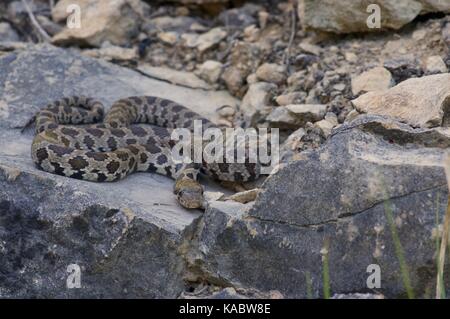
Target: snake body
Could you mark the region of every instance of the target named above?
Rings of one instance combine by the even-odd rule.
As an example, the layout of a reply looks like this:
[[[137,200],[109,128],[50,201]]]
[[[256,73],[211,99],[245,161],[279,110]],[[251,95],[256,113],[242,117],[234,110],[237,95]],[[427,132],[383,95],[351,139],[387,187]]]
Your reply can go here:
[[[203,130],[216,127],[213,123],[187,108],[170,100],[149,96],[133,97],[117,100],[105,115],[102,103],[95,99],[82,96],[73,96],[54,101],[38,112],[33,119],[36,124],[36,132],[31,149],[32,159],[38,168],[48,172],[73,178],[98,182],[110,182],[119,180],[135,172],[148,172],[162,174],[175,179],[174,191],[180,204],[187,208],[198,208],[203,206],[203,189],[198,180],[198,173],[203,172],[217,180],[240,182],[256,179],[259,175],[259,164],[246,162],[242,163],[227,163],[219,162],[196,164],[185,164],[172,160],[172,147],[174,142],[171,138],[171,130],[178,128],[186,128],[193,131],[195,119],[201,121]]]

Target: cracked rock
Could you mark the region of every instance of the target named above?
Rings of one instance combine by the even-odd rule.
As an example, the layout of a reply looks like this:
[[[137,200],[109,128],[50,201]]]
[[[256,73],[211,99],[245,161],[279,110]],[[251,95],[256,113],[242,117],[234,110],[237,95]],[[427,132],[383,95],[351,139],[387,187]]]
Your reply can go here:
[[[434,75],[426,76],[420,78],[415,78],[409,79],[387,90],[370,92],[363,95],[352,101],[357,110],[364,113],[392,116],[401,119],[411,125],[417,127],[421,126],[428,127],[439,126],[447,121],[447,114],[450,103],[450,74],[446,73]]]
[[[423,134],[438,134],[435,129],[414,129],[390,118],[365,115],[337,129],[323,147],[311,152],[306,152],[297,160],[283,166],[266,180],[254,204],[241,204],[230,202],[211,202],[196,234],[199,251],[190,261],[218,282],[235,287],[252,288],[264,292],[276,289],[287,298],[323,297],[323,257],[327,254],[331,294],[347,294],[352,291],[364,294],[381,294],[389,298],[406,296],[393,237],[393,228],[402,246],[411,284],[416,297],[422,297],[436,285],[435,236],[439,236],[437,217],[440,222],[445,214],[448,193],[444,170],[440,165],[450,138],[444,135],[427,145],[423,145]],[[367,266],[376,263],[382,270],[383,288],[373,290],[367,288]],[[450,281],[447,273],[444,281],[447,286]]]
[[[234,104],[236,100],[226,93],[183,88],[149,78],[129,69],[46,45],[31,46],[26,50],[11,52],[0,57],[0,201],[0,296],[11,298],[88,298],[177,298],[184,290],[186,269],[181,248],[184,241],[183,233],[200,215],[200,211],[188,211],[179,206],[173,194],[173,181],[166,177],[154,174],[136,173],[116,183],[96,183],[78,180],[47,173],[36,169],[29,154],[34,132],[28,131],[21,135],[20,129],[37,110],[55,99],[65,96],[81,94],[98,98],[108,107],[118,99],[134,95],[154,95],[175,100],[214,120],[215,110],[225,104]],[[80,266],[82,289],[66,289],[67,268],[71,263]]]

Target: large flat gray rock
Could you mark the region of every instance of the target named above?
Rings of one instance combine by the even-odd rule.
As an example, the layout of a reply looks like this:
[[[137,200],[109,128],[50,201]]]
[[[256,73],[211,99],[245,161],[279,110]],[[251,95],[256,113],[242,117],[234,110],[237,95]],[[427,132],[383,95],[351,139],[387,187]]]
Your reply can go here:
[[[163,176],[138,173],[116,183],[93,183],[57,176],[36,169],[31,159],[30,148],[33,136],[32,129],[22,135],[19,130],[35,112],[52,100],[69,95],[82,94],[99,98],[107,106],[119,98],[135,95],[152,95],[175,100],[214,120],[215,109],[225,104],[233,104],[237,101],[226,93],[182,88],[146,77],[134,71],[47,45],[42,45],[0,56],[0,296],[29,297],[177,297],[184,288],[182,257],[177,251],[183,240],[182,233],[200,215],[200,211],[188,211],[179,206],[172,193],[173,181]],[[74,263],[82,267],[82,289],[66,289],[67,266]]]

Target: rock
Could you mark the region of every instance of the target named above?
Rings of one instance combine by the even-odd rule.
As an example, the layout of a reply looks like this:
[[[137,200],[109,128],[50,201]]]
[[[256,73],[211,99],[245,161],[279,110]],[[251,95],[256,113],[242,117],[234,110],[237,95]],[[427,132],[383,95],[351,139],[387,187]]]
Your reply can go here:
[[[389,59],[384,62],[384,67],[391,72],[394,79],[395,83],[399,83],[403,81],[412,77],[418,77],[422,76],[423,72],[420,67],[419,61],[412,55],[407,55],[401,56],[395,58]]]
[[[444,42],[447,46],[450,46],[450,22],[447,22],[443,28],[442,29],[442,38]]]
[[[277,88],[275,84],[263,82],[258,82],[250,85],[248,90],[242,101],[241,108],[244,123],[247,127],[252,126],[252,127],[266,115],[271,111],[269,106],[272,98],[276,89]]]
[[[163,80],[176,85],[179,85],[190,88],[199,89],[212,90],[211,86],[203,80],[198,77],[193,73],[182,71],[175,70],[164,67],[154,67],[147,64],[143,64],[138,67],[139,71],[151,77],[161,80]]]
[[[303,104],[307,95],[305,92],[291,92],[293,93],[289,93],[281,95],[276,98],[276,101],[278,105],[283,106],[291,104]]]
[[[321,120],[313,124],[317,127],[322,131],[324,136],[327,137],[331,134],[332,129],[338,125],[338,119],[336,115],[334,113],[328,112],[323,120]]]
[[[385,90],[393,86],[393,82],[391,73],[383,67],[377,67],[364,72],[357,76],[352,78],[351,82],[352,88],[352,92],[355,96],[363,92],[369,92],[374,91]]]
[[[174,17],[168,16],[160,16],[151,19],[142,25],[143,30],[150,35],[155,34],[161,32],[171,32],[182,33],[188,31],[196,32],[198,31],[203,32],[207,31],[205,26],[201,25],[197,20],[191,17],[185,16],[178,16]]]
[[[418,29],[413,32],[411,37],[416,41],[420,41],[424,39],[426,39],[425,38],[427,34],[427,30],[423,29]]]
[[[169,32],[159,32],[157,35],[158,39],[167,44],[172,45],[176,44],[178,41],[180,36],[177,32],[171,31]]]
[[[248,75],[246,79],[248,85],[253,84],[259,82],[259,80],[256,74],[255,73],[251,73],[253,74]]]
[[[426,76],[421,78],[414,78],[404,81],[392,88],[384,91],[369,92],[352,101],[353,104],[359,112],[391,116],[399,118],[416,127],[419,126],[429,127],[438,126],[448,121],[446,112],[450,104],[450,73]]]
[[[381,13],[381,19],[380,28],[369,28],[368,20],[375,12],[370,8],[368,3],[362,0],[347,0],[343,1],[321,0],[300,0],[298,8],[298,13],[301,22],[304,28],[337,33],[366,32],[390,29],[398,29],[415,19],[419,14],[431,12],[450,12],[450,4],[446,1],[412,0],[379,0],[376,4],[380,5]],[[347,17],[352,17],[351,22]]]
[[[358,60],[358,58],[356,54],[352,52],[345,52],[344,55],[346,61],[352,63],[356,63]]]
[[[266,58],[267,51],[271,49],[260,42],[255,43],[243,41],[238,41],[231,46],[231,51],[229,55],[227,63],[229,66],[225,70],[223,74],[223,79],[231,93],[236,96],[241,97],[244,95],[247,90],[247,86],[245,84],[245,79],[251,74],[256,72],[256,70]],[[253,84],[252,82],[247,84]]]
[[[353,120],[358,116],[361,114],[357,111],[358,110],[352,109],[347,115],[345,118],[345,122],[349,122]]]
[[[19,37],[16,31],[12,28],[10,24],[6,22],[0,22],[0,42],[14,42],[19,41]]]
[[[321,49],[319,46],[304,42],[302,42],[299,44],[299,48],[304,52],[308,54],[313,54],[311,55],[319,56],[321,51]]]
[[[200,35],[194,34],[183,34],[182,37],[185,41],[187,47],[193,48],[197,48],[201,52],[205,51],[216,45],[220,42],[227,36],[227,32],[221,28],[214,28],[209,31]]]
[[[437,56],[431,56],[426,59],[424,69],[426,74],[432,74],[447,73],[448,71],[447,67],[445,63],[441,57],[436,55]]]
[[[261,34],[260,29],[255,26],[257,25],[250,25],[244,29],[243,36],[244,34],[244,40],[247,42],[255,42],[258,40],[259,40]]]
[[[237,110],[233,107],[229,105],[225,105],[223,106],[217,110],[218,114],[222,117],[231,117],[235,115],[236,111]]]
[[[297,104],[299,105],[291,105],[276,107],[269,115],[266,120],[270,122],[273,127],[278,127],[281,129],[296,129],[302,126],[308,122],[316,122],[324,118],[326,110],[326,105]]]
[[[106,46],[108,47],[103,47],[99,49],[82,50],[84,51],[80,52],[84,55],[95,58],[99,58],[103,59],[107,61],[133,61],[138,59],[138,54],[136,49],[130,49],[117,46]]]
[[[313,123],[309,122],[304,125],[303,130],[299,129],[290,135],[286,141],[282,145],[280,153],[281,162],[281,166],[287,163],[300,159],[304,159],[303,152],[312,150],[321,147],[327,139],[322,130]]]
[[[234,95],[240,95],[243,87],[245,79],[240,69],[232,66],[225,69],[222,75],[222,79],[225,83],[227,87],[228,90]]]
[[[67,95],[82,94],[98,98],[108,106],[117,99],[134,95],[155,95],[175,100],[214,120],[215,109],[225,104],[235,105],[236,100],[224,92],[215,92],[182,88],[149,78],[129,69],[46,45],[39,45],[20,51],[14,51],[0,57],[0,176],[0,277],[2,297],[17,298],[139,298],[176,298],[185,288],[186,269],[182,249],[184,240],[182,234],[201,214],[197,211],[186,211],[177,204],[172,192],[173,181],[163,176],[151,174],[135,174],[117,183],[91,183],[46,173],[35,168],[30,156],[31,130],[21,134],[20,129],[37,110],[53,100]],[[81,289],[66,289],[69,264],[78,264],[81,268]]]
[[[399,122],[392,118],[386,116],[362,114],[356,117],[353,121],[347,122],[336,130],[343,130],[356,128],[364,130],[366,132],[382,136],[391,143],[395,143],[401,145],[407,145],[408,143],[422,147],[448,148],[450,144],[450,129],[447,127],[439,127],[430,129],[426,128],[413,128],[406,124]]]
[[[286,80],[286,68],[284,65],[280,65],[272,63],[265,63],[259,67],[256,72],[256,75],[258,79],[264,82],[279,84]]]
[[[18,50],[16,51],[23,50],[24,50],[28,48],[30,44],[25,42],[1,42],[0,40],[0,55],[4,54],[7,52],[13,51]]]
[[[265,29],[269,20],[270,14],[266,11],[261,11],[259,12],[258,13],[258,19],[259,25],[261,29]]]
[[[225,197],[225,194],[221,192],[213,192],[208,191],[204,192],[204,200],[209,203],[209,202],[221,200]]]
[[[68,28],[67,26],[60,32],[53,36],[52,41],[56,44],[76,44],[94,46],[99,47],[104,41],[108,41],[113,44],[118,45],[127,45],[131,39],[137,36],[139,32],[139,26],[143,9],[141,0],[116,0],[107,2],[94,0],[62,0],[57,3],[52,11],[52,16],[54,21],[59,22],[66,20],[70,13],[67,10],[68,6],[74,4],[79,6],[81,10],[81,28]]]
[[[306,130],[303,128],[299,128],[291,134],[289,136],[283,143],[280,148],[280,158],[282,163],[286,163],[291,161],[294,160],[294,156],[299,153],[299,149],[302,142],[302,140],[306,134]]]
[[[406,296],[392,233],[392,228],[399,238],[412,288],[416,297],[424,297],[436,282],[435,242],[439,227],[435,219],[442,221],[447,205],[447,184],[441,162],[446,150],[435,143],[427,145],[415,144],[415,133],[426,134],[432,130],[415,130],[402,123],[395,124],[400,131],[390,131],[389,127],[396,121],[377,118],[374,122],[385,122],[387,129],[369,133],[357,125],[343,127],[333,134],[323,147],[311,152],[303,153],[302,158],[282,167],[267,179],[254,204],[241,204],[230,202],[214,202],[210,204],[195,235],[201,248],[189,261],[191,265],[199,267],[220,282],[245,288],[251,287],[262,292],[276,288],[286,298],[322,297],[325,253],[329,271],[331,295],[351,292],[374,293],[367,286],[368,266],[375,263],[381,267],[382,287],[375,292],[389,298]],[[446,275],[444,280],[446,287],[450,282],[450,277]],[[447,136],[445,147],[450,141]],[[368,124],[373,120],[365,118]]]
[[[217,61],[212,60],[208,60],[199,66],[198,71],[199,76],[205,80],[212,84],[217,83],[222,73],[223,68],[223,64]]]
[[[318,61],[318,57],[316,55],[308,54],[300,54],[296,56],[294,61],[295,65],[299,67],[299,69],[305,69],[309,66]]]
[[[49,17],[42,15],[37,15],[36,18],[40,26],[51,36],[53,36],[63,30],[63,27],[60,25],[52,21]]]
[[[230,200],[236,202],[238,202],[244,204],[254,201],[260,190],[260,189],[255,188],[250,190],[239,192],[235,194],[229,196],[224,199],[226,200]]]
[[[257,23],[257,21],[254,17],[261,7],[254,4],[248,3],[244,5],[244,6],[223,11],[218,17],[218,20],[220,23],[228,28],[235,29],[239,29],[241,30],[249,26]]]
[[[332,88],[334,91],[343,92],[346,88],[347,87],[345,83],[338,83],[334,85],[333,84]]]
[[[13,1],[2,1],[7,4],[6,17],[9,19],[16,25],[24,25],[22,20],[28,19],[28,14],[23,2],[24,1],[17,0]],[[35,16],[38,16],[40,13],[49,11],[49,6],[48,2],[44,1],[29,1],[28,6]]]

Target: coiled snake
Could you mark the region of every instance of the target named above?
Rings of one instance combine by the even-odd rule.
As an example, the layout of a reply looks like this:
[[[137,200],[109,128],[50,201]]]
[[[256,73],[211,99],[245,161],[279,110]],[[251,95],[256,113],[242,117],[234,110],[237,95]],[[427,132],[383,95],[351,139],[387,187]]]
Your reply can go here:
[[[175,179],[174,191],[180,204],[187,208],[198,208],[203,206],[203,188],[198,181],[198,172],[203,172],[217,180],[241,182],[256,179],[260,173],[259,163],[218,163],[185,164],[174,161],[172,157],[172,148],[174,141],[170,139],[172,129],[181,128],[194,129],[194,120],[200,120],[204,129],[215,127],[213,123],[185,107],[172,101],[151,96],[131,97],[117,100],[105,115],[102,103],[94,99],[81,96],[73,96],[54,101],[37,113],[30,122],[36,121],[36,132],[31,149],[32,158],[38,168],[48,172],[73,178],[98,182],[111,182],[121,179],[134,172],[152,172],[168,176]],[[89,125],[76,126],[82,124]]]

